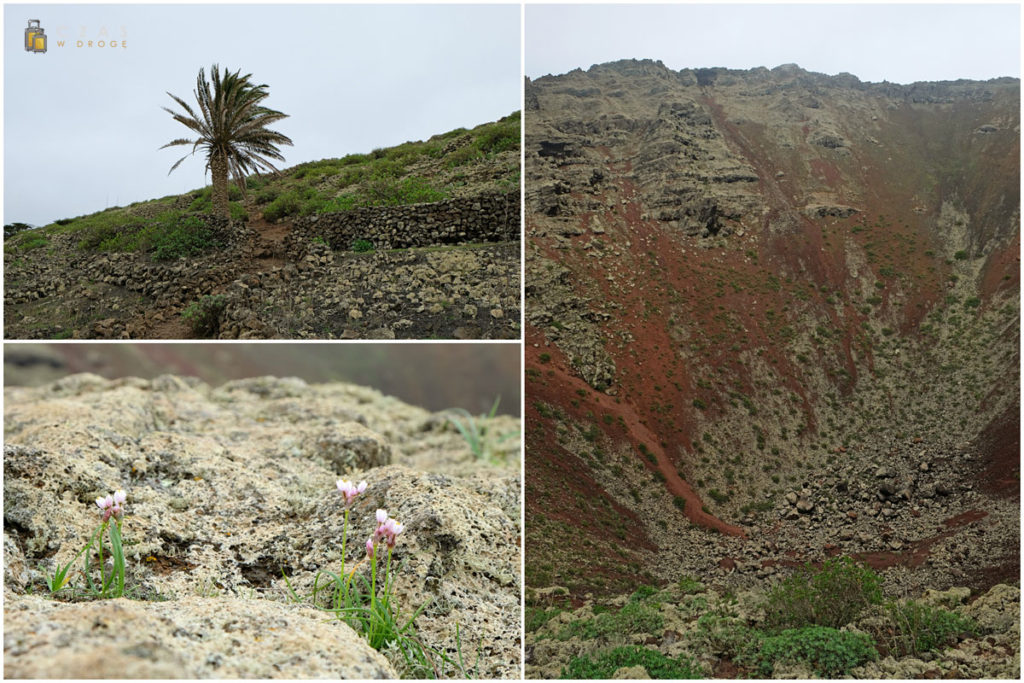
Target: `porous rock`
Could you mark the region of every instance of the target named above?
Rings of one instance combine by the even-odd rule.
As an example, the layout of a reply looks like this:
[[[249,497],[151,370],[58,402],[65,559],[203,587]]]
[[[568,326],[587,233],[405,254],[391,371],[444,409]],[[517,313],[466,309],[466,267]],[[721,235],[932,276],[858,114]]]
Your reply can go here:
[[[7,600],[4,617],[5,643],[4,673],[7,678],[315,678],[377,679],[397,676],[388,661],[345,624],[325,620],[323,613],[308,607],[258,600],[188,597],[173,601],[149,603],[123,599],[88,603],[66,604],[26,595]]]
[[[995,632],[1019,631],[1020,625],[1019,607],[1020,599],[1020,588],[1004,584],[998,584],[976,600],[962,609],[963,615],[974,620],[984,629]]]
[[[393,552],[396,603],[405,619],[423,607],[414,624],[424,644],[455,657],[460,644],[468,665],[487,678],[517,676],[519,671],[519,516],[518,439],[506,438],[493,449],[492,461],[477,459],[444,414],[433,414],[366,388],[345,384],[309,385],[298,379],[255,378],[212,388],[198,381],[166,376],[149,381],[133,378],[112,381],[79,374],[39,388],[5,388],[5,596],[20,600],[27,590],[45,591],[42,574],[73,560],[100,522],[94,499],[121,487],[129,493],[123,533],[126,544],[126,582],[144,612],[162,598],[177,603],[196,595],[288,606],[290,596],[284,575],[299,594],[308,596],[319,572],[353,568],[365,556],[362,545],[375,526],[375,509],[383,508],[406,526]],[[341,476],[370,484],[352,506],[343,558],[344,506],[334,482]],[[477,418],[490,435],[517,436],[519,420]],[[60,601],[26,602],[55,612],[82,606]],[[178,671],[178,659],[157,657]],[[38,624],[51,618],[41,612],[33,617]]]

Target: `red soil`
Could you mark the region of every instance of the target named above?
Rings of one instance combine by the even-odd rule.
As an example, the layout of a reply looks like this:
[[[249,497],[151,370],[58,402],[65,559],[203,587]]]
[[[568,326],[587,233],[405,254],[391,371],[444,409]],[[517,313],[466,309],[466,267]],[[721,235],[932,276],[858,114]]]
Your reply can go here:
[[[665,476],[665,484],[669,492],[686,500],[684,516],[694,523],[729,535],[745,537],[745,533],[741,528],[724,522],[703,510],[703,502],[690,485],[682,479],[660,445],[660,440],[638,415],[629,400],[617,399],[593,390],[569,369],[568,359],[554,346],[545,346],[543,333],[528,325],[526,339],[526,366],[544,372],[544,382],[530,384],[528,388],[530,399],[527,411],[527,421],[543,419],[531,403],[539,401],[559,407],[577,421],[583,421],[588,411],[594,415],[610,415],[613,423],[603,426],[605,434],[614,441],[628,441],[638,450],[642,443],[657,459],[657,468]],[[584,471],[577,469],[568,474],[568,481],[573,488],[578,484],[591,495],[600,488]],[[552,356],[548,363],[542,363],[539,358],[542,352]],[[555,510],[546,510],[546,516],[558,518],[560,514]],[[576,407],[572,407],[572,400],[580,398],[580,392],[586,394]]]
[[[1019,499],[1020,495],[1020,413],[1018,404],[1011,404],[1005,412],[990,423],[973,444],[981,456],[982,468],[977,476],[982,490],[989,493]]]

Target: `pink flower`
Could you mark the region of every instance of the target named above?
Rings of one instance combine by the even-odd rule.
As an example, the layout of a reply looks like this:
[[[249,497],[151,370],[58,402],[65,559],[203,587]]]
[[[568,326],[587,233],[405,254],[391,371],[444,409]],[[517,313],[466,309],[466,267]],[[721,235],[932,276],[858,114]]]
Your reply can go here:
[[[109,519],[112,513],[113,500],[111,496],[107,496],[106,498],[100,497],[95,500],[96,504],[103,513],[103,522],[107,522]]]
[[[356,496],[364,492],[367,487],[367,482],[361,481],[357,486],[347,480],[337,480],[336,484],[339,491],[344,496],[346,507],[349,507]]]
[[[122,518],[124,511],[124,505],[126,501],[126,493],[122,490],[118,490],[113,494],[95,499],[95,503],[103,513],[103,523],[108,522],[111,516],[118,520]]]
[[[376,518],[379,524],[383,524],[387,521],[388,517],[387,511],[379,508],[376,512]]]
[[[388,519],[382,526],[384,539],[389,548],[394,548],[396,541],[396,537],[404,531],[404,525],[393,519]]]
[[[373,559],[375,545],[374,540],[374,536],[370,536],[366,542],[366,552],[369,559]]]

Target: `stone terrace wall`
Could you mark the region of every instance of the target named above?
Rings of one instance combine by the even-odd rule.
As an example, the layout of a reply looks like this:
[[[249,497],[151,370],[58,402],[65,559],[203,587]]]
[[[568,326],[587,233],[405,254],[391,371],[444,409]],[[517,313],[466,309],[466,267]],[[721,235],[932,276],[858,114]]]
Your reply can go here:
[[[350,251],[355,240],[368,240],[376,250],[480,242],[501,242],[519,239],[520,229],[519,192],[502,193],[494,193],[407,206],[358,208],[345,212],[323,214],[296,219],[287,240],[287,248],[290,258],[301,258],[312,241],[318,237],[324,240],[335,250]]]
[[[59,257],[31,263],[19,272],[18,282],[5,282],[4,304],[19,304],[62,293],[75,281],[100,282],[124,288],[153,298],[157,306],[184,305],[195,300],[198,294],[235,280],[239,276],[242,261],[252,256],[255,232],[243,224],[213,217],[202,217],[223,245],[222,250],[209,254],[161,262],[153,261],[149,253],[88,253],[77,250],[78,235],[57,235],[51,238]]]

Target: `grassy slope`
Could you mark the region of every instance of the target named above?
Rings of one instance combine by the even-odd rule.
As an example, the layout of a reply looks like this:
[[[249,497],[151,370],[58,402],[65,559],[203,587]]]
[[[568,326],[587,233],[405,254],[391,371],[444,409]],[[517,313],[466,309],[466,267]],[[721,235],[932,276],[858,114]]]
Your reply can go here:
[[[252,176],[246,181],[251,211],[269,221],[367,206],[400,205],[435,201],[492,190],[503,191],[519,187],[520,114],[516,112],[496,122],[479,125],[471,130],[457,129],[417,142],[407,142],[399,146],[297,165],[274,176]],[[211,214],[211,185],[191,192],[112,208],[84,216],[62,219],[36,230],[22,232],[5,241],[5,252],[23,254],[46,246],[54,234],[74,233],[79,249],[91,251],[151,251],[170,239],[177,244],[185,237],[174,238],[172,234],[182,228],[188,214]],[[243,220],[248,218],[241,191],[232,184],[230,190],[232,218]],[[212,245],[211,240],[201,240],[185,247],[200,250]]]

